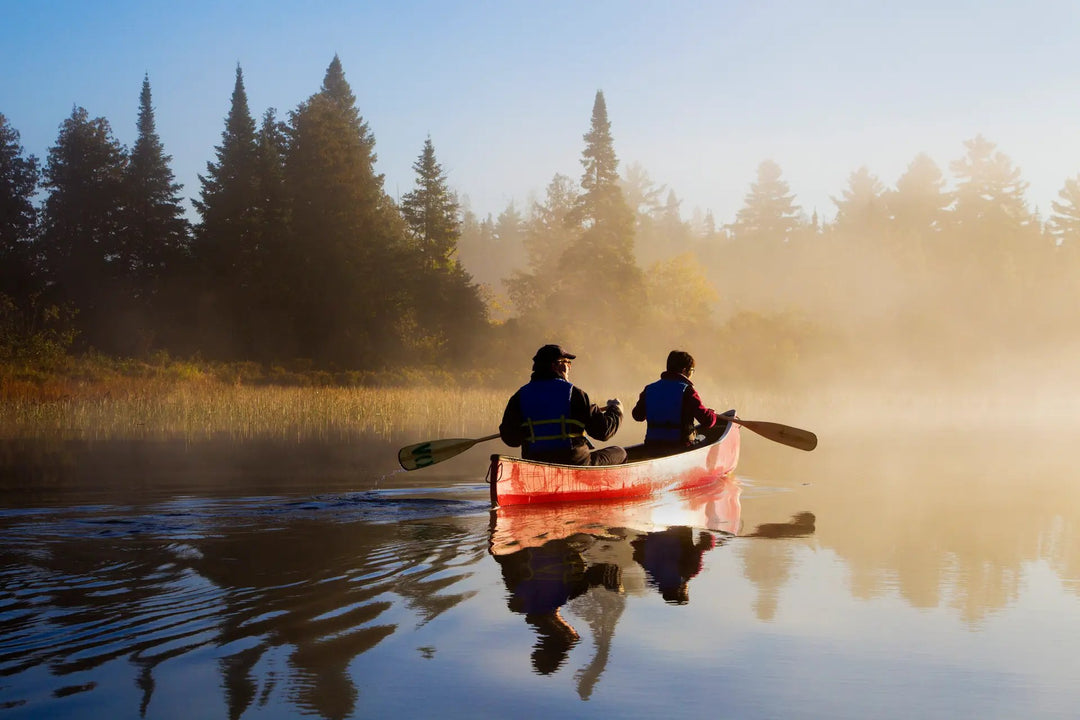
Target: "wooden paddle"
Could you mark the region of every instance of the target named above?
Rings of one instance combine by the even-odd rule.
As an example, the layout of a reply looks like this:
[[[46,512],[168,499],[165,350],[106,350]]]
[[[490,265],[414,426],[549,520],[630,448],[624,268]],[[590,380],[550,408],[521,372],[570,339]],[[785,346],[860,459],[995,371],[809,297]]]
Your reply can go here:
[[[477,439],[455,438],[429,441],[408,446],[399,450],[398,457],[399,463],[404,470],[409,471],[435,464],[451,458],[467,450],[478,443],[498,438],[500,434],[497,433]]]
[[[790,426],[772,422],[745,420],[729,415],[718,415],[717,419],[736,423],[770,440],[806,451],[812,451],[817,445],[817,438],[815,434],[809,431]]]

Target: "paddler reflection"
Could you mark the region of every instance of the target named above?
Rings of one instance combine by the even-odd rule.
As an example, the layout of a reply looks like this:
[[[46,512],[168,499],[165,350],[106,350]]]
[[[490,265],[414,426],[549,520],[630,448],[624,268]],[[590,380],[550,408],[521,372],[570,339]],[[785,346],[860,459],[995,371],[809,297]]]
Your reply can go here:
[[[582,537],[549,541],[538,547],[529,547],[504,555],[496,555],[509,595],[508,608],[524,615],[526,621],[537,630],[537,640],[532,655],[533,668],[540,674],[549,674],[558,669],[566,659],[570,650],[580,639],[579,633],[561,614],[562,606],[594,587],[601,587],[614,592],[621,592],[621,570],[617,565],[606,563],[588,565],[581,552]]]
[[[677,526],[657,532],[649,532],[634,539],[630,544],[634,549],[633,558],[645,569],[651,586],[655,587],[669,604],[685,604],[689,602],[689,581],[702,570],[704,553],[717,545],[716,537],[708,531],[695,531],[691,527]]]
[[[591,661],[575,673],[579,694],[586,699],[604,669],[616,625],[630,595],[643,595],[657,590],[671,604],[689,602],[689,581],[701,571],[703,554],[733,535],[739,526],[739,485],[732,477],[724,477],[711,486],[663,498],[613,503],[584,503],[502,507],[493,511],[489,551],[499,564],[508,593],[507,606],[535,629],[537,637],[531,659],[537,673],[550,674],[562,667],[584,631],[591,633],[594,652]]]

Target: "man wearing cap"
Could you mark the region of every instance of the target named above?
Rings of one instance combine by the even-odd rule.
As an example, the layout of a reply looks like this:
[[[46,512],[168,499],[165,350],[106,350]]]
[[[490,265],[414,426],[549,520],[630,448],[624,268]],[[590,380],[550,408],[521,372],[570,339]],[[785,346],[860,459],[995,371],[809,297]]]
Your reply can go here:
[[[534,357],[530,382],[519,389],[509,400],[499,429],[502,440],[511,447],[522,447],[522,458],[571,465],[607,465],[623,463],[627,453],[622,447],[614,446],[593,450],[585,435],[604,442],[616,433],[622,421],[622,405],[617,399],[609,400],[605,409],[593,404],[586,393],[568,382],[568,373],[575,356],[557,345],[548,344],[540,348]]]

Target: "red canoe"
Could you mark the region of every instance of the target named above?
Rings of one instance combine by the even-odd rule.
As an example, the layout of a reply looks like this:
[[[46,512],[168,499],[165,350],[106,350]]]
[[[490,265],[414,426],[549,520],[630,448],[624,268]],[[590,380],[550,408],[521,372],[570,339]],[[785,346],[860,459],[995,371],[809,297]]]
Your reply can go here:
[[[540,462],[496,454],[492,455],[489,476],[492,506],[504,506],[540,503],[593,501],[620,498],[644,497],[663,490],[682,490],[705,485],[733,472],[738,462],[740,443],[739,425],[728,423],[725,431],[713,441],[676,454],[607,466],[574,466]],[[643,452],[642,445],[627,448],[629,458],[640,456]]]

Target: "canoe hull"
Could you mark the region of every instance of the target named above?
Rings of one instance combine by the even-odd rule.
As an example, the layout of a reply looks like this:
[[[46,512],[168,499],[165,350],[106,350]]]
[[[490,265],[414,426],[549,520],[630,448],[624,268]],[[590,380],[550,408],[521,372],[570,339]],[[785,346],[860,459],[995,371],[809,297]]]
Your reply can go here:
[[[661,491],[687,489],[707,484],[734,471],[739,458],[740,442],[739,426],[729,422],[727,429],[714,442],[672,455],[612,466],[577,466],[538,462],[498,454],[492,455],[489,476],[492,506],[500,506],[561,502],[582,502],[624,498],[645,497]]]
[[[493,509],[489,550],[494,555],[499,556],[582,534],[605,537],[638,535],[677,526],[715,531],[729,535],[738,535],[741,528],[741,487],[733,474],[729,473],[701,486],[664,494],[663,498],[609,500],[571,503],[543,503],[502,506]]]

